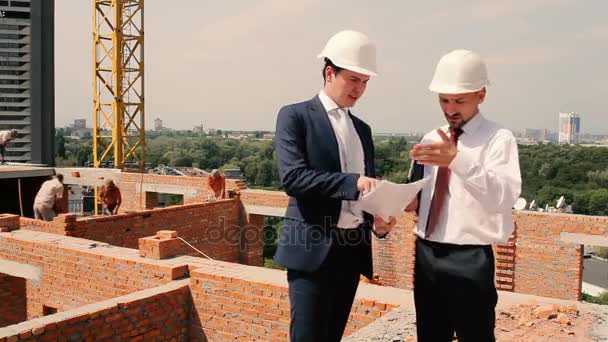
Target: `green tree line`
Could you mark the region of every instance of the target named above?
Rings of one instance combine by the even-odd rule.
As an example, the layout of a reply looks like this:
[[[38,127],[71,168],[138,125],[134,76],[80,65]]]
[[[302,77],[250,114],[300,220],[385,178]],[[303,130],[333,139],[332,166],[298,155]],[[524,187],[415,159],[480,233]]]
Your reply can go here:
[[[608,148],[594,147],[544,145],[519,146],[519,156],[523,183],[522,188],[522,196],[529,200],[535,199],[539,206],[549,205],[554,206],[558,198],[563,195],[576,213],[592,215],[608,215]],[[269,140],[258,139],[263,135],[258,134],[249,139],[241,140],[226,138],[227,132],[206,136],[185,132],[164,132],[149,134],[146,139],[146,161],[154,165],[163,164],[176,167],[185,166],[192,166],[207,170],[215,168],[240,168],[249,186],[255,188],[280,189],[273,143]],[[376,165],[377,176],[396,182],[405,182],[410,164],[409,151],[412,144],[402,137],[375,139]],[[92,159],[92,143],[90,135],[77,139],[66,139],[71,131],[58,128],[55,140],[57,166],[81,166]]]

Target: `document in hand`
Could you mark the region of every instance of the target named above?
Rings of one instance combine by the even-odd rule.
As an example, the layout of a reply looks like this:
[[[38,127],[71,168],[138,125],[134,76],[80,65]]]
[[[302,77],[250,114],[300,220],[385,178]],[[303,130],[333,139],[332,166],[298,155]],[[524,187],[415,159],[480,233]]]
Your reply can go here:
[[[373,191],[361,197],[358,202],[359,208],[364,211],[377,216],[388,222],[390,216],[397,217],[403,210],[416,196],[419,191],[428,183],[429,178],[427,177],[412,183],[404,184],[399,184],[384,180],[379,182],[376,186]]]

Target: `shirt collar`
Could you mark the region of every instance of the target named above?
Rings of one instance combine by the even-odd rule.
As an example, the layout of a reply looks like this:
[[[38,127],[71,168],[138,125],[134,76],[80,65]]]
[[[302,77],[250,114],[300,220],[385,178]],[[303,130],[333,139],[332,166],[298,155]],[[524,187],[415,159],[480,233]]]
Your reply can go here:
[[[485,120],[481,112],[479,112],[469,120],[465,125],[461,127],[464,133],[468,135],[473,135],[480,128],[482,124]]]
[[[348,112],[348,108],[341,108],[327,95],[323,89],[319,92],[319,98],[325,110],[328,114],[333,111],[337,109],[341,109],[345,111],[343,112]]]

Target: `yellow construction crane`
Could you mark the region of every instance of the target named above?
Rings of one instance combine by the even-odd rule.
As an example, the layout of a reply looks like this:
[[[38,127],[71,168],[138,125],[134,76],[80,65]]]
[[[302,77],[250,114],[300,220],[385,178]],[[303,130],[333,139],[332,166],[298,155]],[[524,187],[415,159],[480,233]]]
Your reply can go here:
[[[94,113],[93,150],[95,167],[101,167],[111,161],[116,169],[138,169],[143,172],[145,160],[144,61],[144,0],[94,0],[93,28],[94,44]]]
[[[144,172],[145,160],[144,62],[144,0],[93,0],[94,72],[93,88],[94,104],[93,123],[93,151],[94,167],[112,166],[117,169]],[[98,213],[98,191],[95,187],[95,212]]]

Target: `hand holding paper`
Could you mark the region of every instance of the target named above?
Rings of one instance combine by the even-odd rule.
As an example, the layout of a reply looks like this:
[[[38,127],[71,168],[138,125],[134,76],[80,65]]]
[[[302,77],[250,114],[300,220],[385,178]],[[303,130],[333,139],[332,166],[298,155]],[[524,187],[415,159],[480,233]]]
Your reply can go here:
[[[377,216],[388,222],[391,216],[396,217],[402,213],[403,209],[415,199],[418,192],[428,183],[428,177],[415,182],[407,184],[399,184],[384,180],[378,183],[374,189],[369,193],[363,196],[359,201],[359,207],[364,211]]]

